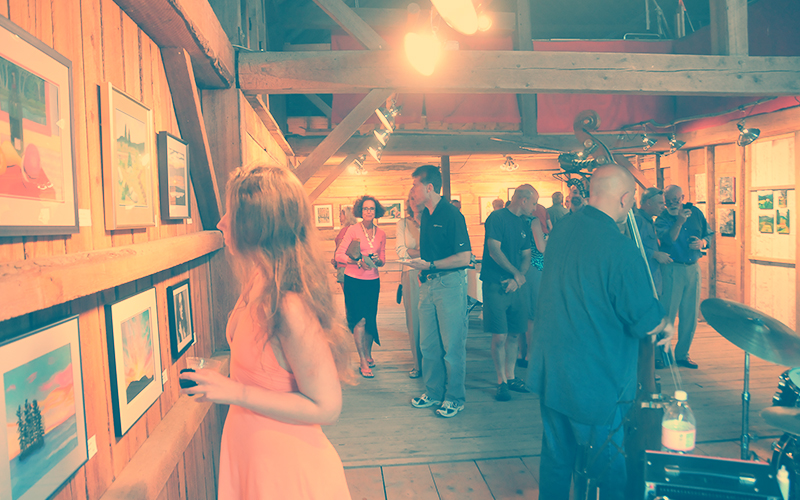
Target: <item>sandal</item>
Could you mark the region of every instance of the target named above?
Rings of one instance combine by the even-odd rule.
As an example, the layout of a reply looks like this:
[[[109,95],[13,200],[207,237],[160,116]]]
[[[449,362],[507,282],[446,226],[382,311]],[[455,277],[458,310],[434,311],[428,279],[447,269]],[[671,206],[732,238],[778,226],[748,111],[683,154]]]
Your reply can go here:
[[[414,379],[421,377],[421,371],[415,368],[416,369],[412,369],[409,373],[409,378]]]
[[[371,369],[369,368],[365,370],[361,368],[360,366],[359,371],[362,377],[367,378],[374,378],[374,375]]]
[[[369,359],[371,360],[368,360],[368,364],[369,368],[374,368],[376,365],[373,359]]]

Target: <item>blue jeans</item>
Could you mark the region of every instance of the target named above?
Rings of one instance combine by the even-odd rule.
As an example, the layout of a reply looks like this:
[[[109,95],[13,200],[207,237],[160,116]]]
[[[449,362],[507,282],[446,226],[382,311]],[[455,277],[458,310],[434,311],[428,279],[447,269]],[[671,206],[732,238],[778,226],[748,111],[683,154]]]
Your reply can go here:
[[[600,500],[625,500],[625,492],[627,477],[623,445],[624,431],[621,423],[630,406],[629,404],[618,404],[610,425],[595,426],[577,423],[561,413],[540,404],[544,431],[543,432],[540,472],[539,498],[543,500],[568,500],[574,470],[583,470],[581,455],[587,444],[592,447],[585,462],[589,477],[593,478],[593,483],[600,488]],[[575,499],[584,499],[586,494],[586,485],[585,476],[575,473]],[[607,437],[614,430],[612,439],[606,444]]]
[[[422,355],[422,373],[427,395],[433,400],[445,400],[463,404],[465,400],[465,358],[467,330],[466,301],[467,288],[464,271],[454,271],[428,281],[420,286],[419,303],[420,348]]]

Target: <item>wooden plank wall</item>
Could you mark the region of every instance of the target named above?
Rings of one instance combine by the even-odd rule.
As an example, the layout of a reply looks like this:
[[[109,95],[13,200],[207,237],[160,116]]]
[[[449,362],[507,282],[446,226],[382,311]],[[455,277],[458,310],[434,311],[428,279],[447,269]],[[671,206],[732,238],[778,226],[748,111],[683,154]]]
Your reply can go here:
[[[0,343],[73,314],[79,315],[87,436],[96,440],[97,452],[53,497],[58,500],[99,499],[179,397],[178,370],[186,365],[183,359],[173,362],[170,346],[167,316],[166,288],[185,279],[191,280],[193,321],[198,342],[186,352],[186,356],[209,356],[215,351],[211,333],[216,318],[226,321],[227,311],[213,310],[212,259],[222,260],[222,251],[151,276],[41,311],[0,322]],[[155,227],[109,232],[104,227],[99,90],[107,81],[142,102],[153,111],[155,130],[180,135],[159,49],[112,0],[2,0],[0,4],[0,13],[72,61],[78,203],[80,210],[88,213],[92,224],[81,227],[79,233],[67,236],[13,237],[0,238],[0,263],[88,251],[175,237],[203,230],[197,214],[194,191],[189,191],[195,217],[184,222],[162,222],[158,216]],[[104,305],[154,286],[157,290],[159,335],[163,368],[168,376],[162,396],[123,437],[117,438],[114,431]],[[160,499],[215,499],[221,425],[224,412],[210,411],[159,497]],[[286,164],[275,151],[282,151],[258,122],[252,120],[246,126],[259,143],[263,157]],[[218,171],[223,176],[242,161],[221,162]],[[237,107],[230,112],[238,118]]]

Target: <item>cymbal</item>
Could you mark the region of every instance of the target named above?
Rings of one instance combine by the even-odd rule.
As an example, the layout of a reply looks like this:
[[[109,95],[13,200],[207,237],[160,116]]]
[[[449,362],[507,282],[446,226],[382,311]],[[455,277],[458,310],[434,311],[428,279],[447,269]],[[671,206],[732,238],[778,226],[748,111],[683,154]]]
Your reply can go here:
[[[800,435],[800,408],[777,406],[772,406],[761,411],[761,415],[767,423],[784,431],[796,435]]]
[[[715,330],[728,340],[745,351],[765,360],[784,366],[800,366],[800,335],[781,322],[763,313],[742,304],[722,299],[711,298],[703,301],[700,308],[705,319]]]

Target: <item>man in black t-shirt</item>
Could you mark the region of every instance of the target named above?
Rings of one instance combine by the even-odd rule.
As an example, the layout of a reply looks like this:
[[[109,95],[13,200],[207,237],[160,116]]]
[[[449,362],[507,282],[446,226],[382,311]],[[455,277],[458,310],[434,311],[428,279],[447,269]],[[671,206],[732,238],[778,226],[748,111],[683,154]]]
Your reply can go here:
[[[465,363],[467,327],[466,304],[467,287],[464,269],[470,264],[471,247],[464,217],[459,210],[439,195],[442,183],[441,174],[438,167],[425,164],[414,171],[411,195],[416,203],[425,206],[421,216],[420,237],[420,259],[413,259],[406,263],[420,270],[420,301],[419,305],[420,345],[422,356],[422,371],[426,392],[410,401],[413,407],[424,408],[441,405],[436,411],[438,415],[447,418],[453,417],[464,408],[465,394]]]
[[[529,392],[522,381],[514,376],[519,334],[526,332],[528,316],[527,302],[522,288],[526,281],[525,277],[531,261],[531,227],[520,216],[530,217],[536,206],[533,187],[527,183],[516,188],[509,206],[491,213],[485,223],[485,242],[482,264],[481,276],[484,307],[483,312],[484,332],[492,334],[491,352],[498,379],[496,398],[499,402],[511,400],[509,389],[521,392]]]

